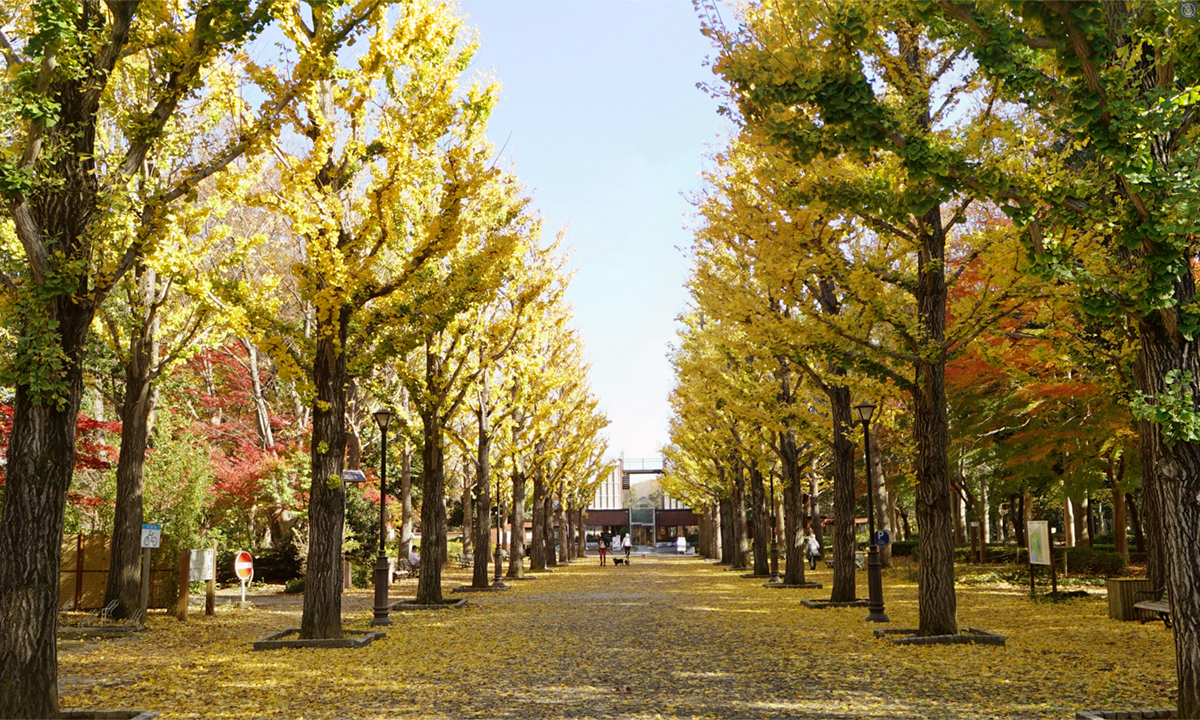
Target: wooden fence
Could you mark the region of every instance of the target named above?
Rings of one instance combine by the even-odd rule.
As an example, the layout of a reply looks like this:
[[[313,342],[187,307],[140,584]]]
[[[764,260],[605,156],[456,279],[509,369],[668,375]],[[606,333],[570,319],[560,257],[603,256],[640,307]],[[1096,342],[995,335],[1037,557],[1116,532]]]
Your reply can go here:
[[[102,608],[110,560],[110,538],[104,535],[86,535],[82,534],[67,539],[62,550],[60,572],[60,591],[59,608],[69,610],[94,610]],[[164,542],[164,547],[152,551],[151,581],[149,607],[156,609],[174,609],[177,603],[179,575],[179,552],[168,548],[169,543]]]

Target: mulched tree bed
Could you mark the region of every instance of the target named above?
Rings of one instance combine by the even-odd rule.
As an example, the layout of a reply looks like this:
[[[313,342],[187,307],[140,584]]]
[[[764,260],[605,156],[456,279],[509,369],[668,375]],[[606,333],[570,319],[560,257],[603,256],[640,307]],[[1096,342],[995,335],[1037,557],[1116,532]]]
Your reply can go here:
[[[892,639],[892,643],[896,645],[960,644],[980,644],[1005,646],[1005,637],[996,633],[977,628],[968,627],[965,632],[951,635],[943,635],[923,636],[917,635],[919,629],[878,629],[873,632],[877,638],[883,638],[889,635],[903,635]]]
[[[460,599],[445,599],[440,604],[436,603],[430,604],[418,604],[414,598],[395,601],[390,606],[390,610],[397,611],[433,610],[454,609],[460,609],[466,606],[468,602],[466,598]]]
[[[763,586],[767,588],[790,589],[820,589],[823,587],[821,583],[811,582],[806,582],[798,584],[774,583],[764,583]]]
[[[355,649],[364,647],[377,639],[384,637],[387,633],[380,631],[343,630],[344,634],[358,637],[351,637],[320,639],[285,639],[292,635],[299,635],[299,628],[290,628],[267,636],[253,643],[253,651],[294,648],[344,648]]]
[[[1075,720],[1132,720],[1136,719],[1155,720],[1175,720],[1178,716],[1177,710],[1173,708],[1151,708],[1147,709],[1120,711],[1078,711],[1075,716]]]
[[[868,598],[857,598],[856,600],[850,601],[814,600],[801,600],[801,604],[810,609],[841,608],[864,608],[868,607]]]

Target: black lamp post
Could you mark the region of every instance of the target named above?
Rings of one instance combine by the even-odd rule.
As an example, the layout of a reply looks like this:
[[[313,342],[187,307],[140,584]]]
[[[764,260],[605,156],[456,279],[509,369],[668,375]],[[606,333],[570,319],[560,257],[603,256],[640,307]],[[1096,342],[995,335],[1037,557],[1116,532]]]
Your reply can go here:
[[[373,625],[390,625],[388,596],[389,564],[385,550],[386,532],[386,484],[387,462],[387,430],[393,413],[386,409],[380,409],[373,414],[381,432],[380,489],[380,514],[378,555],[374,575],[375,589]]]
[[[494,552],[494,579],[492,585],[493,589],[502,589],[508,587],[502,578],[501,557],[501,551],[503,532],[501,521],[501,513],[502,499],[500,493],[500,474],[496,472],[496,499],[495,503],[496,513],[496,546]]]
[[[776,515],[776,507],[774,477],[774,473],[770,473],[770,502],[771,512],[770,516],[771,528],[770,559],[770,577],[767,583],[774,584],[782,584],[782,579],[779,573],[779,560],[777,526],[778,519]]]
[[[875,406],[865,401],[857,405],[854,409],[864,428],[864,442],[868,496],[869,540],[867,563],[868,577],[868,605],[869,613],[865,620],[875,622],[891,622],[885,613],[882,592],[881,563],[875,537],[874,504],[874,490],[871,472],[869,425]]]

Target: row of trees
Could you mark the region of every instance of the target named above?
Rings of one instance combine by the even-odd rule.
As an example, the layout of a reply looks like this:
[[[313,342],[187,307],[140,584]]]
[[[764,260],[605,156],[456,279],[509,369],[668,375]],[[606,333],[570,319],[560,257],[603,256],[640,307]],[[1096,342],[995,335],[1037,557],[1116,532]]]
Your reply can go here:
[[[1126,493],[1139,485],[1150,577],[1168,585],[1180,620],[1175,635],[1181,716],[1200,713],[1200,561],[1194,551],[1200,530],[1195,307],[1200,95],[1200,28],[1167,2],[1090,3],[926,2],[826,4],[766,0],[736,8],[736,23],[725,24],[718,4],[699,3],[706,33],[716,44],[716,94],[739,133],[717,157],[696,206],[692,307],[682,318],[670,449],[672,494],[730,515],[737,554],[746,475],[758,523],[764,515],[761,477],[777,473],[783,487],[786,547],[792,558],[807,499],[814,501],[821,478],[832,478],[836,600],[853,599],[854,401],[869,398],[881,407],[872,475],[891,478],[872,499],[886,529],[895,503],[912,506],[919,539],[919,622],[922,635],[957,633],[953,556],[954,509],[964,503],[979,517],[998,495],[1019,535],[1034,494],[1078,499],[1110,492],[1116,532],[1124,546]]]
[[[533,483],[534,565],[546,564],[551,513],[567,528],[602,470],[604,417],[597,408],[563,293],[568,281],[561,238],[549,242],[518,178],[498,167],[485,128],[499,91],[495,83],[466,77],[476,44],[450,6],[434,2],[215,0],[192,3],[80,0],[0,9],[2,151],[0,158],[4,381],[11,390],[0,545],[0,717],[55,717],[57,709],[56,642],[59,555],[67,507],[106,504],[95,474],[112,465],[112,559],[106,595],[125,616],[137,606],[139,529],[145,518],[148,467],[155,501],[219,511],[222,499],[253,503],[244,516],[263,519],[274,537],[305,531],[307,556],[302,638],[339,638],[347,492],[341,472],[379,458],[370,413],[383,404],[400,416],[401,540],[411,539],[410,447],[420,447],[420,528],[425,539],[418,599],[439,602],[446,529],[446,457],[459,445],[474,478],[463,509],[475,513],[475,583],[487,581],[488,516],[496,486],[510,498],[515,531],[509,572],[521,573],[526,479]],[[119,451],[105,451],[103,433],[120,429]],[[196,535],[217,525],[210,519],[177,532]]]

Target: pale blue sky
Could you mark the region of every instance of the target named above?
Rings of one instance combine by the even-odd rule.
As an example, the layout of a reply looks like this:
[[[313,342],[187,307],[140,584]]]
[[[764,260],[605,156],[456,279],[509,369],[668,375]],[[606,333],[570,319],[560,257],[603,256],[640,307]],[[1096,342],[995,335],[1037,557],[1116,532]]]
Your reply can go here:
[[[577,273],[570,295],[592,367],[591,383],[612,423],[609,430],[611,452],[633,458],[653,456],[667,439],[668,394],[672,381],[666,346],[674,338],[674,320],[684,307],[686,262],[679,248],[690,244],[684,225],[689,207],[683,194],[699,188],[698,176],[707,147],[718,143],[724,128],[714,101],[695,86],[713,78],[704,61],[712,52],[689,0],[462,0],[461,7],[481,35],[476,67],[493,73],[503,86],[501,104],[492,117],[490,134],[497,147],[506,144],[503,157],[531,189],[551,233],[566,225]]]

